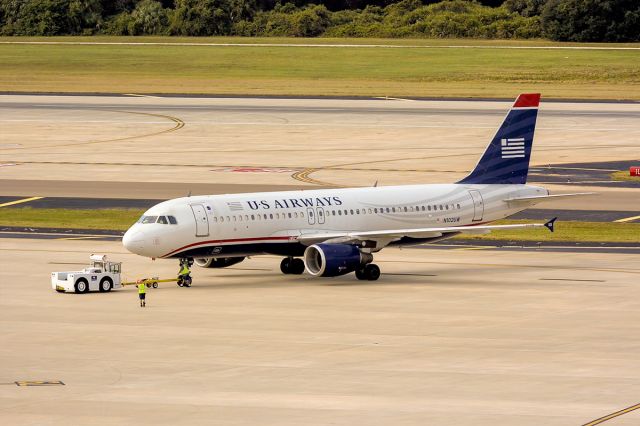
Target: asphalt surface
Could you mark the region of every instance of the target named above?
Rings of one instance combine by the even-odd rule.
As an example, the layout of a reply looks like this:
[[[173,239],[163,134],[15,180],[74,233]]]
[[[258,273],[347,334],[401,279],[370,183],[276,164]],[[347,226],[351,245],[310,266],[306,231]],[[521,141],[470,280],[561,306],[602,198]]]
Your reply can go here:
[[[191,111],[221,113],[226,112],[273,113],[298,114],[302,113],[325,114],[377,114],[382,113],[396,115],[483,115],[504,116],[505,111],[498,109],[482,109],[458,107],[449,108],[441,106],[400,107],[396,106],[389,108],[388,101],[396,99],[366,98],[344,98],[353,101],[365,100],[374,106],[361,107],[352,105],[346,106],[333,105],[329,106],[315,106],[297,105],[293,106],[279,105],[237,105],[223,104],[192,105],[173,101],[181,98],[162,97],[154,100],[153,104],[137,104],[134,110],[147,111],[167,110],[176,111]],[[0,108],[10,108],[14,110],[96,110],[118,110],[124,108],[120,97],[109,98],[100,96],[101,102],[94,102],[88,101],[81,104],[67,103],[63,101],[50,103],[36,103],[32,100],[6,102],[0,98]],[[640,118],[640,111],[625,110],[621,111],[602,111],[560,110],[540,109],[538,116],[539,120],[554,118]],[[508,101],[496,99],[482,100],[439,99],[431,100],[419,100],[426,102],[447,102],[456,103],[461,102],[496,103]],[[253,99],[314,100],[315,98],[302,97],[298,98],[268,97],[236,97],[230,96],[222,98],[212,98],[208,97],[199,99]],[[624,105],[628,103],[610,103],[617,105]],[[327,98],[339,100],[343,98]]]
[[[0,423],[7,425],[133,425],[149,426],[200,425],[323,426],[327,425],[408,426],[440,425],[471,426],[555,426],[580,425],[640,402],[640,371],[637,338],[640,310],[638,253],[520,251],[459,248],[412,250],[391,248],[375,255],[383,274],[378,282],[358,281],[352,274],[324,279],[280,274],[278,256],[258,256],[226,269],[193,268],[194,286],[183,289],[170,282],[148,290],[146,308],[139,307],[137,289],[129,287],[108,293],[60,294],[50,287],[51,272],[75,270],[87,264],[89,253],[108,253],[110,259],[121,263],[126,281],[149,277],[174,278],[178,270],[177,261],[151,260],[126,252],[118,241],[2,239],[0,250],[4,267],[0,271]],[[612,424],[638,425],[639,410],[618,417]]]
[[[604,162],[582,163],[556,164],[551,164],[546,167],[537,166],[530,169],[529,182],[534,183],[551,183],[578,186],[613,187],[628,188],[635,188],[640,189],[640,178],[636,181],[615,181],[611,179],[610,174],[616,171],[629,171],[629,167],[636,166],[640,167],[640,157],[636,157],[637,159],[633,160]],[[633,155],[638,155],[634,151]]]

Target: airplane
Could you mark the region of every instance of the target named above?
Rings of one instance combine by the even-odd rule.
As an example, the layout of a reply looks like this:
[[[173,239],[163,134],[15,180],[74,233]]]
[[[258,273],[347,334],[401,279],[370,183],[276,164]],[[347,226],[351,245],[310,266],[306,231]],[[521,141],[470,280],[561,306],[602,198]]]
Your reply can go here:
[[[265,254],[283,256],[280,267],[283,274],[302,274],[305,270],[315,277],[334,277],[354,272],[359,280],[378,280],[381,270],[373,261],[373,255],[388,246],[416,245],[436,242],[461,234],[484,234],[495,230],[545,227],[553,232],[555,218],[545,223],[530,223],[503,225],[489,225],[494,221],[505,218],[543,201],[569,196],[587,195],[583,193],[550,195],[547,189],[526,184],[540,98],[540,93],[520,94],[472,172],[454,184],[403,185],[198,196],[190,196],[165,201],[150,208],[123,236],[123,245],[130,252],[151,258],[175,259],[208,268],[223,268],[240,262],[247,257]]]

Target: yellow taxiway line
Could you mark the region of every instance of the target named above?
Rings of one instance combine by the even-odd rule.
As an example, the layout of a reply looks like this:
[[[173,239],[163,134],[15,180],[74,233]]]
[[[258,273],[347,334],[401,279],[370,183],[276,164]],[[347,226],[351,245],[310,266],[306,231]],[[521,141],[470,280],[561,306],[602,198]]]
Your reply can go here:
[[[630,222],[635,220],[639,220],[640,218],[640,216],[632,216],[634,217],[630,217],[616,220],[613,222],[621,223]]]
[[[0,204],[0,207],[5,207],[23,203],[25,203],[37,200],[44,198],[45,197],[29,197],[31,198],[27,198],[14,201]]]
[[[582,426],[594,426],[602,423],[611,419],[630,412],[636,410],[640,408],[640,404],[636,404],[636,405],[631,406],[621,410],[602,417],[585,424]]]

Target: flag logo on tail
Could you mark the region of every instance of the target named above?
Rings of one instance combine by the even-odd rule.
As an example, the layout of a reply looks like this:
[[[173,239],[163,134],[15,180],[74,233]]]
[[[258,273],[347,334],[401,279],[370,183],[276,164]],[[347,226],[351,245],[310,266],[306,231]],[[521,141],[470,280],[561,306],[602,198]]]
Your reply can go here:
[[[525,157],[525,138],[506,138],[501,140],[501,159],[521,158]]]

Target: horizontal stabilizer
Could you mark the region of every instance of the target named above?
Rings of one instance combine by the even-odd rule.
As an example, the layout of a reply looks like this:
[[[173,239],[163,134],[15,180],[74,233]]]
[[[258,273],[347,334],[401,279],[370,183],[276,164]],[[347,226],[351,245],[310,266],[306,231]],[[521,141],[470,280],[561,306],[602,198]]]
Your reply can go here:
[[[508,203],[519,204],[536,204],[540,202],[560,199],[569,197],[582,196],[593,195],[597,195],[597,193],[589,192],[583,193],[574,193],[562,194],[546,195],[523,197],[516,197],[503,200]]]

